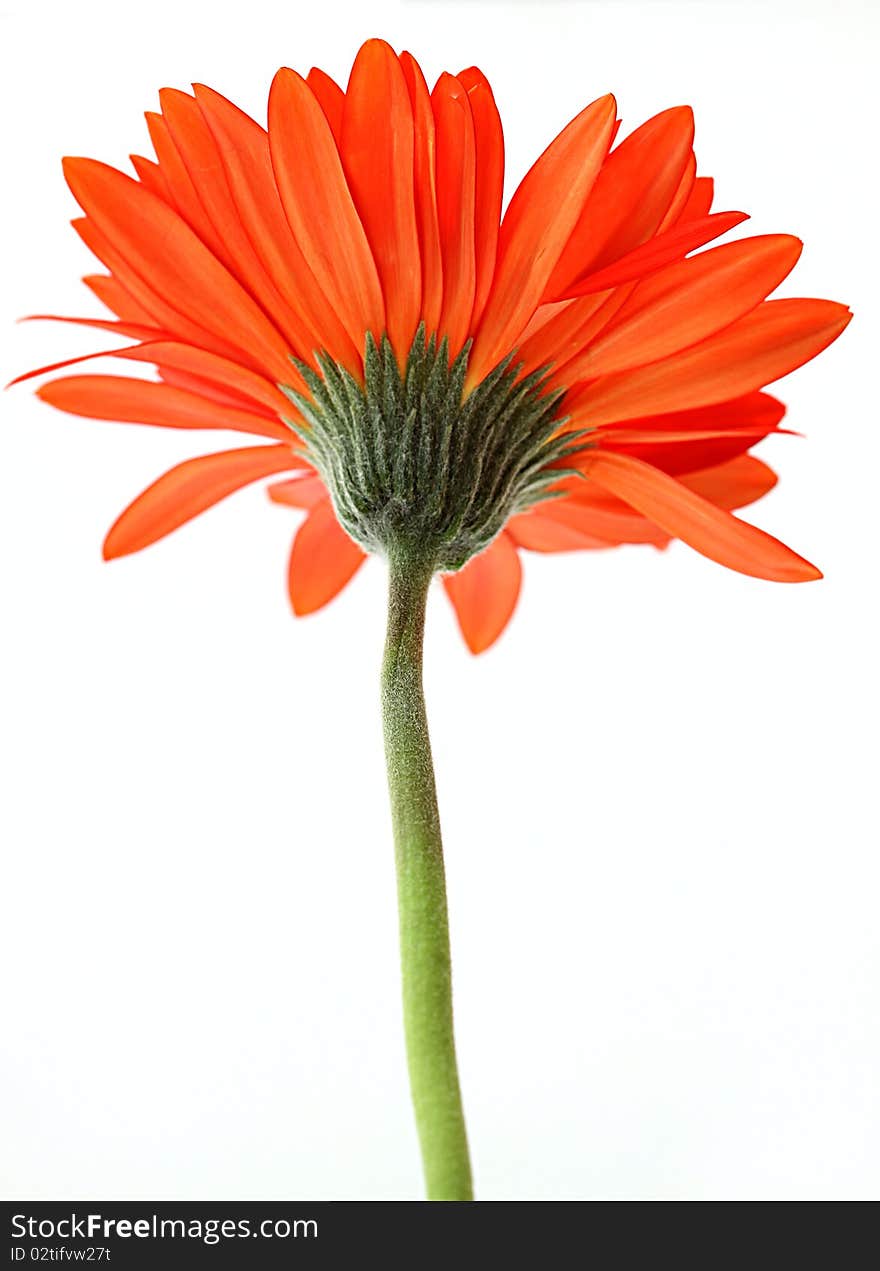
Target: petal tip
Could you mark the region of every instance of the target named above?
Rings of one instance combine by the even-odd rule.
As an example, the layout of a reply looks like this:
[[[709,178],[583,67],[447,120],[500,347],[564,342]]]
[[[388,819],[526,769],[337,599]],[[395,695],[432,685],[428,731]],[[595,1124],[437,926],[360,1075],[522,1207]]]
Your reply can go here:
[[[667,123],[685,127],[692,135],[695,128],[695,120],[693,107],[688,104],[681,104],[677,106],[671,107],[666,111],[662,113]]]
[[[323,599],[319,595],[310,593],[302,594],[295,585],[290,585],[288,591],[289,598],[292,611],[296,618],[302,618],[307,617],[319,611],[334,597]]]
[[[92,161],[83,156],[68,155],[62,157],[61,161],[62,171],[66,181],[70,185],[72,181],[76,179]]]
[[[164,110],[167,104],[173,106],[180,97],[188,98],[188,95],[181,90],[166,86],[158,89],[158,96],[160,107]]]
[[[291,67],[281,66],[275,73],[271,82],[270,89],[270,96],[277,86],[282,86],[285,84],[296,81],[300,78]]]
[[[464,637],[467,649],[472,656],[480,656],[489,650],[497,641],[500,636],[494,636],[491,640],[485,641],[472,641],[466,634]]]
[[[587,109],[593,111],[602,117],[602,121],[607,125],[616,120],[618,111],[618,104],[614,93],[608,92],[594,101]]]

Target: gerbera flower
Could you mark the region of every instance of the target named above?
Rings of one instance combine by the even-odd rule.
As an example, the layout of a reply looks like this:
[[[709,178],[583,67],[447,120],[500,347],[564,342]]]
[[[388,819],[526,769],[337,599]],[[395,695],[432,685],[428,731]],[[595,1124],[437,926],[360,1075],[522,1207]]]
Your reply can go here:
[[[210,88],[161,92],[161,113],[147,115],[157,160],[134,157],[135,179],[88,158],[65,160],[66,178],[85,215],[73,224],[109,272],[85,280],[116,317],[63,319],[111,330],[128,341],[112,355],[156,367],[158,380],[74,373],[45,384],[39,396],[71,414],[177,428],[227,429],[250,435],[255,443],[189,460],[161,476],[122,513],[104,541],[107,558],[139,551],[247,483],[284,473],[269,489],[275,500],[306,512],[290,554],[290,593],[296,613],[315,611],[339,591],[371,551],[388,557],[389,620],[383,667],[383,717],[398,876],[405,1029],[413,1098],[430,1198],[469,1199],[473,1193],[452,1029],[451,973],[442,847],[421,679],[422,636],[428,584],[440,572],[471,650],[488,648],[508,621],[520,588],[519,549],[549,552],[681,539],[705,555],[740,572],[783,582],[816,579],[820,571],[778,541],[730,514],[770,490],[775,475],[748,451],[780,425],[784,407],[761,390],[826,347],[850,319],[844,306],[819,299],[766,299],[792,270],[802,245],[788,235],[764,235],[693,253],[745,219],[740,212],[711,213],[712,181],[696,175],[691,111],[665,110],[615,146],[617,104],[607,95],[584,109],[536,160],[501,217],[504,154],[500,121],[488,82],[477,69],[442,75],[430,93],[416,60],[374,39],[359,51],[345,92],[321,72],[278,71],[269,96],[268,132]]]
[[[297,615],[321,608],[349,581],[370,551],[389,552],[402,535],[423,544],[445,586],[472,652],[495,641],[513,612],[521,585],[520,551],[557,552],[641,542],[663,548],[674,537],[733,570],[777,581],[815,580],[820,571],[777,540],[730,514],[765,495],[777,478],[750,450],[779,427],[785,408],[762,389],[820,352],[850,320],[844,305],[816,299],[766,299],[795,266],[802,244],[787,234],[760,235],[693,253],[746,219],[741,212],[712,212],[713,181],[696,173],[691,110],[664,110],[617,144],[616,101],[608,95],[587,106],[546,149],[522,181],[501,217],[505,146],[490,85],[477,69],[442,75],[430,92],[415,58],[373,39],[358,54],[345,92],[321,71],[279,70],[269,95],[268,131],[211,88],[161,91],[161,112],[146,114],[156,160],[133,155],[134,178],[92,159],[67,158],[64,175],[84,214],[73,226],[108,271],[84,279],[114,317],[60,319],[110,330],[127,340],[112,356],[157,368],[158,379],[79,373],[55,379],[37,390],[44,400],[75,415],[176,428],[229,429],[259,442],[186,461],[158,478],[120,515],[103,544],[107,559],[141,550],[248,483],[290,471],[268,490],[274,500],[305,512],[290,553],[289,592]]]

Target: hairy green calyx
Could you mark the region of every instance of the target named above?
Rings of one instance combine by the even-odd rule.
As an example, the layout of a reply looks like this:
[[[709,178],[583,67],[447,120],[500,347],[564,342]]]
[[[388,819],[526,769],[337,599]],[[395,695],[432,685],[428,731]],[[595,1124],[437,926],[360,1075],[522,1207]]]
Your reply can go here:
[[[379,345],[367,334],[364,386],[325,354],[318,357],[320,373],[297,361],[310,395],[281,386],[303,417],[287,421],[301,439],[304,452],[329,489],[339,521],[352,538],[369,551],[425,561],[435,570],[455,571],[494,539],[509,517],[552,495],[551,488],[569,471],[559,462],[583,447],[582,433],[559,434],[562,391],[546,391],[546,368],[520,379],[511,354],[465,397],[463,389],[470,345],[450,364],[446,339],[439,343],[419,328],[402,374],[386,336]]]

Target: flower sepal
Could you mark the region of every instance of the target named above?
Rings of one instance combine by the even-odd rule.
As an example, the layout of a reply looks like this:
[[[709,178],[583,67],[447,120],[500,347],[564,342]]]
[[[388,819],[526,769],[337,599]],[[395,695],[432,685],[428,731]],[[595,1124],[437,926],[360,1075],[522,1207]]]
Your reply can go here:
[[[510,517],[555,494],[552,488],[571,472],[564,465],[566,458],[584,449],[584,432],[559,432],[566,420],[559,414],[564,391],[547,388],[548,367],[523,376],[511,353],[468,393],[464,390],[470,344],[450,361],[447,341],[429,337],[420,325],[402,371],[389,340],[366,335],[363,384],[325,353],[317,356],[318,371],[302,362],[295,363],[309,390],[308,396],[286,385],[280,386],[302,416],[286,421],[301,439],[303,452],[328,487],[339,521],[350,536],[367,551],[429,560],[434,571],[454,572],[493,541]]]

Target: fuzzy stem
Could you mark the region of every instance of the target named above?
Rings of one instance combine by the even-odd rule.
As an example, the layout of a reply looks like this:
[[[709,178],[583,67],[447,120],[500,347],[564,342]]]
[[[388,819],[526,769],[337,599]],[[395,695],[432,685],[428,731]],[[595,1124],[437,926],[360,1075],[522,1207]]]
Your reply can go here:
[[[383,724],[396,856],[405,1036],[412,1097],[422,1154],[428,1200],[472,1200],[471,1173],[454,1044],[448,919],[441,833],[422,683],[422,654],[426,600],[434,565],[392,555],[389,559],[390,578],[388,627],[382,673]]]

